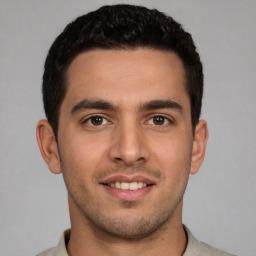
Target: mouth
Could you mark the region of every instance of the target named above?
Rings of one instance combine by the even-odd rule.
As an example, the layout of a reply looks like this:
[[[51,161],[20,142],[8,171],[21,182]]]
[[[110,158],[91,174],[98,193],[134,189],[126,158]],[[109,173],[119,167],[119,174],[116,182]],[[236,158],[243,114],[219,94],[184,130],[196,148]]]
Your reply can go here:
[[[151,180],[141,176],[132,177],[120,176],[116,176],[107,179],[100,183],[111,195],[125,201],[135,201],[140,199],[149,193],[156,184],[155,182],[151,181]]]
[[[152,184],[148,184],[144,182],[139,181],[138,183],[137,181],[131,182],[127,182],[117,181],[115,182],[102,184],[113,188],[115,188],[123,190],[133,190],[131,191],[140,189],[150,186],[154,185]]]

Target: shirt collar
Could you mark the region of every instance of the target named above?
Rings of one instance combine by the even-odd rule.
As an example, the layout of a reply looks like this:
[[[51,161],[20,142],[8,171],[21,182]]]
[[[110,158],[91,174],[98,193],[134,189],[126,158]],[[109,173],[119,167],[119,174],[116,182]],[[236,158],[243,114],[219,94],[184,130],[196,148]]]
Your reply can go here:
[[[70,238],[70,229],[69,229],[65,231],[64,231],[57,247],[56,248],[54,256],[69,256],[66,249],[66,245],[68,242]],[[185,225],[183,225],[185,231],[188,239],[186,248],[184,253],[183,256],[188,256],[193,255],[194,250],[196,250],[198,242],[198,240],[196,239]]]

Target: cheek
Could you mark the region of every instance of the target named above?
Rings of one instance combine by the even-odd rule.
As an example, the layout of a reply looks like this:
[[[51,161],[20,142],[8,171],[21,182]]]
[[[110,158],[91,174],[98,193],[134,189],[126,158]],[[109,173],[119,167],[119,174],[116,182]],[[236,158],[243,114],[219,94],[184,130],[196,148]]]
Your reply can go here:
[[[79,190],[83,191],[83,193],[88,194],[89,191],[95,191],[92,193],[96,193],[95,188],[95,182],[94,175],[106,165],[105,157],[108,144],[100,138],[89,138],[82,135],[70,138],[67,137],[61,141],[62,143],[60,146],[60,152],[62,161],[61,166],[63,174],[64,179],[69,191],[75,193]]]
[[[169,168],[170,169],[175,168],[175,169],[183,167],[190,165],[192,149],[192,140],[188,135],[184,134],[180,136],[171,136],[156,140],[152,140],[151,146],[153,154],[161,165],[163,165],[163,169]]]
[[[94,151],[88,144],[82,143],[74,139],[69,142],[70,143],[64,144],[62,140],[62,147],[60,147],[61,161],[61,165],[63,176],[65,183],[70,195],[74,198],[80,202],[84,196],[86,199],[90,192],[92,188],[93,188],[91,182],[94,169],[93,163],[95,163],[94,157]]]
[[[101,143],[98,143],[100,139],[87,137],[83,136],[75,136],[75,139],[74,137],[70,138],[66,137],[62,142],[61,147],[64,150],[60,152],[63,159],[66,163],[67,164],[77,165],[77,167],[81,166],[81,168],[89,168],[89,170],[92,164],[96,167],[102,157],[103,153],[105,149],[104,147],[105,143],[101,141]]]
[[[170,194],[178,196],[182,195],[185,189],[189,176],[191,160],[192,143],[187,135],[182,138],[174,137],[170,139],[163,140],[161,144],[155,145],[155,149],[153,153],[154,158],[157,163],[157,165],[162,171],[165,177],[166,186],[166,190]]]

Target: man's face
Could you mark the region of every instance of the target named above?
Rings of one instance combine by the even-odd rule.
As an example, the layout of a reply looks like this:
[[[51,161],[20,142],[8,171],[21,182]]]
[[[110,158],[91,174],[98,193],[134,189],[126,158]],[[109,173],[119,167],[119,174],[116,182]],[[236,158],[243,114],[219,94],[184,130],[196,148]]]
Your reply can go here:
[[[184,70],[181,61],[174,53],[143,48],[134,50],[95,50],[83,53],[74,59],[67,72],[68,83],[66,95],[60,109],[58,139],[61,162],[61,168],[69,194],[71,213],[78,211],[83,215],[85,222],[101,230],[120,237],[131,238],[147,236],[160,228],[163,224],[170,223],[178,213],[180,219],[182,199],[189,176],[193,141],[189,98],[185,88]]]

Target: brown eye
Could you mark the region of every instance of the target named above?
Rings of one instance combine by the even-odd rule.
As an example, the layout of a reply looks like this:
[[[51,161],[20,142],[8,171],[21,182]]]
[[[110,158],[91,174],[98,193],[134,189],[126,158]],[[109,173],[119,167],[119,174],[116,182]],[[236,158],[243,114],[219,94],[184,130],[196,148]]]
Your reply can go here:
[[[166,118],[162,116],[157,116],[153,117],[153,123],[156,125],[161,125],[165,124]]]
[[[91,124],[97,126],[98,125],[102,125],[103,121],[103,117],[99,116],[95,116],[90,118],[91,122]]]
[[[86,128],[93,129],[102,128],[106,126],[107,125],[111,125],[109,124],[113,123],[106,118],[100,115],[93,115],[89,117],[83,121],[82,122],[83,126],[88,127]]]

